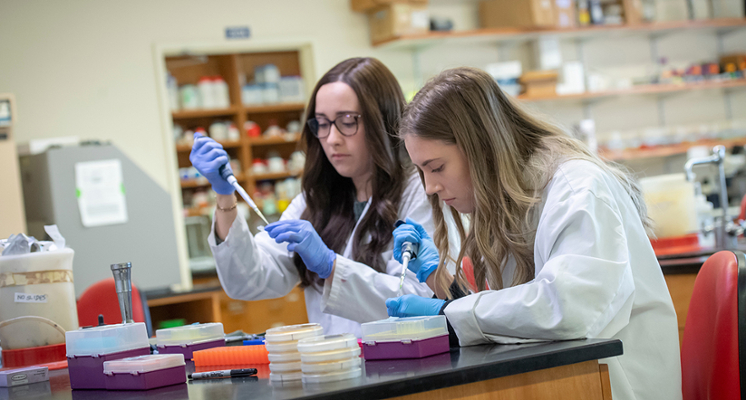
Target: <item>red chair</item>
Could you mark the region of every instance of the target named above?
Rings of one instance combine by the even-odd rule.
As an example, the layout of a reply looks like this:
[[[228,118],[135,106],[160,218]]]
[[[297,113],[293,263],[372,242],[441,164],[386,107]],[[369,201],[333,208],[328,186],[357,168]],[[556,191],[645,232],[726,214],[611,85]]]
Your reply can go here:
[[[77,311],[80,326],[94,326],[98,325],[98,315],[103,315],[105,324],[113,324],[122,322],[122,318],[115,286],[114,278],[108,278],[92,285],[85,290],[77,301]],[[143,322],[146,324],[148,335],[153,336],[149,310],[145,296],[132,284],[132,317],[135,322]]]
[[[682,380],[684,400],[715,399],[721,400],[742,399],[741,387],[746,384],[746,355],[741,357],[739,343],[746,343],[746,258],[743,253],[736,251],[721,251],[709,257],[700,269],[696,279],[687,316],[682,345]]]

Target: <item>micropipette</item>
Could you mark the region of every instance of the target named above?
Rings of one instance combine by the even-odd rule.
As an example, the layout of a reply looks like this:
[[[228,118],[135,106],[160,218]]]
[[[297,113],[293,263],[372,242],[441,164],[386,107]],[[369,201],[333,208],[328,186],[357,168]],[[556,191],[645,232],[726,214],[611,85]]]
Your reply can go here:
[[[230,169],[226,168],[226,166],[224,163],[219,169],[220,176],[233,186],[239,194],[247,203],[254,211],[265,223],[265,224],[269,224],[265,217],[254,202],[240,185],[233,174]]]
[[[416,258],[418,249],[418,245],[407,241],[402,243],[402,263],[403,267],[400,279],[400,284],[397,297],[403,296],[403,285],[409,261]],[[394,226],[397,227],[405,223],[404,221],[398,220]]]

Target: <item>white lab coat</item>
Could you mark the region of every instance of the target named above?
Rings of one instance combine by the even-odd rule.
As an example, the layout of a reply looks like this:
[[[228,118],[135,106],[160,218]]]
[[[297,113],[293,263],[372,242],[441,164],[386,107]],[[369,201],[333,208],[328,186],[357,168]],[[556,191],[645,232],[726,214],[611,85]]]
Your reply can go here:
[[[315,286],[304,288],[308,321],[321,324],[325,334],[350,333],[361,336],[360,324],[367,322],[388,318],[385,300],[397,296],[402,269],[402,265],[393,258],[393,240],[381,257],[386,261],[386,273],[379,273],[367,265],[351,260],[354,233],[358,228],[357,223],[343,252],[337,256],[333,280],[326,279],[322,291]],[[219,279],[225,291],[231,298],[245,300],[260,300],[285,296],[301,281],[286,243],[278,244],[264,231],[252,237],[245,219],[239,214],[232,225],[224,242],[216,245],[214,221],[208,241],[215,259]],[[432,210],[419,177],[415,174],[408,179],[399,207],[399,219],[410,218],[419,222],[430,235],[433,231]],[[433,294],[426,284],[418,281],[414,273],[407,271],[403,293],[429,297]],[[280,220],[299,219],[306,206],[303,194],[296,196],[282,215]],[[369,211],[370,199],[358,221]]]
[[[676,315],[662,272],[634,205],[621,184],[612,176],[591,162],[575,160],[563,163],[543,193],[534,246],[535,278],[530,282],[496,291],[487,290],[452,301],[444,311],[463,346],[492,342],[505,343],[524,342],[528,339],[557,340],[580,338],[614,338],[623,341],[624,355],[603,360],[609,367],[612,395],[615,400],[634,399],[681,399],[681,369]],[[503,276],[506,287],[512,280],[515,263],[513,259]]]

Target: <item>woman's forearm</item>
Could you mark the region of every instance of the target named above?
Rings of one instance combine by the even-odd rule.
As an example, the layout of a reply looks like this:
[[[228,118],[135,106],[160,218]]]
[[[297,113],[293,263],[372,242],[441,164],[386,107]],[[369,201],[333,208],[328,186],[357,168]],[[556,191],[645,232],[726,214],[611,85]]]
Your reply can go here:
[[[215,215],[215,231],[217,235],[221,240],[225,240],[234,221],[237,216],[237,210],[234,206],[237,200],[234,194],[226,195],[217,194],[217,208]],[[228,210],[229,211],[221,211],[220,208]]]

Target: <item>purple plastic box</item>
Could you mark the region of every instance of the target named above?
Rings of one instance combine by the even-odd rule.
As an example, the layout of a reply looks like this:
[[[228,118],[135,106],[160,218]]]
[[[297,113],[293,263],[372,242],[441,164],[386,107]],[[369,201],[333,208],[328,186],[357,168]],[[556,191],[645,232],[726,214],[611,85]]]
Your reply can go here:
[[[431,355],[443,353],[449,351],[449,338],[447,334],[445,335],[437,336],[421,340],[381,342],[373,342],[374,344],[370,344],[371,342],[364,342],[364,356],[365,360],[390,359],[423,358]]]
[[[157,346],[159,354],[183,354],[186,360],[191,360],[193,357],[193,352],[210,348],[225,346],[225,339],[221,338],[220,339],[201,343],[191,344],[183,346],[179,345],[168,346]]]
[[[68,356],[67,360],[70,380],[70,385],[72,389],[106,389],[105,376],[103,370],[103,363],[107,361],[150,354],[150,347],[136,349],[113,353],[104,354],[97,357],[89,356]]]
[[[186,372],[185,365],[142,373],[135,375],[128,373],[114,373],[111,375],[104,375],[105,379],[105,388],[108,390],[144,390],[184,383],[186,382]]]

